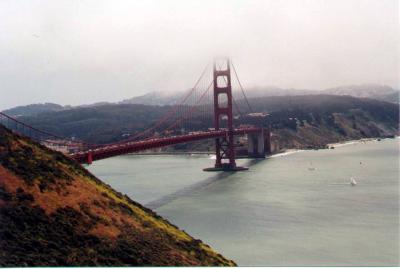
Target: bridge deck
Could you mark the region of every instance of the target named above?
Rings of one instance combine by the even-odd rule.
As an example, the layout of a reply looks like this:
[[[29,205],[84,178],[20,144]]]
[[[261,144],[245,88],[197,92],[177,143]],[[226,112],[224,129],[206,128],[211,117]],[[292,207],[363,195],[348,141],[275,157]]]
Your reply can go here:
[[[149,149],[162,147],[176,144],[189,142],[213,138],[222,137],[228,135],[228,130],[217,130],[219,131],[197,132],[192,134],[175,136],[162,138],[147,139],[147,140],[113,144],[100,147],[90,150],[73,154],[71,154],[71,157],[80,163],[89,163],[92,161],[108,158],[116,156],[130,153],[137,152]],[[260,132],[262,130],[259,128],[243,128],[234,130],[234,135],[241,135]]]

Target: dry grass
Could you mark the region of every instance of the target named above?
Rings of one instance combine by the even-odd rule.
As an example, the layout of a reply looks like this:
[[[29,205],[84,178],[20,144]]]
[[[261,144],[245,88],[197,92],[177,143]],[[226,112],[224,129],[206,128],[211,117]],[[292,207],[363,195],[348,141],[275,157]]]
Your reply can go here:
[[[27,261],[29,265],[183,265],[236,265],[231,261],[225,259],[199,240],[194,239],[186,233],[151,211],[114,190],[96,178],[83,168],[60,154],[46,149],[39,145],[4,131],[0,127],[0,185],[3,195],[0,199],[0,209],[4,215],[5,226],[0,235],[10,241],[0,242],[0,265],[21,265],[20,261]],[[69,253],[62,254],[67,248]],[[17,228],[25,227],[23,231]],[[16,235],[20,239],[13,239]]]

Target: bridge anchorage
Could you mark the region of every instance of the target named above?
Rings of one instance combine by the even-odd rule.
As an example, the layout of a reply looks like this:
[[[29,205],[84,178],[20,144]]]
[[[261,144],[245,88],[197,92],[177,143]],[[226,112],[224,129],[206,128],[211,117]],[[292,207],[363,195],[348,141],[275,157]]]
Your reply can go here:
[[[231,77],[231,67],[229,59],[224,59],[220,60],[215,60],[213,66],[213,79],[214,113],[214,127],[216,131],[220,131],[224,123],[228,126],[224,126],[227,131],[225,136],[215,138],[216,161],[214,167],[206,168],[202,171],[239,171],[248,170],[248,168],[239,166],[236,165],[235,142],[234,133],[235,135],[235,130],[233,126],[232,90]],[[258,158],[265,158],[266,149],[268,152],[270,148],[270,133],[269,128],[264,132],[263,128],[255,132],[247,133],[248,147],[248,151],[249,157]]]

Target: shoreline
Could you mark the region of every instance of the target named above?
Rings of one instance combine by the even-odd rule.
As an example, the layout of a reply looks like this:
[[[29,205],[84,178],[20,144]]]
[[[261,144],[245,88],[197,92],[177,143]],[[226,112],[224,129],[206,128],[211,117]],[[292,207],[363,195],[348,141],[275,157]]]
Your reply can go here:
[[[331,143],[327,144],[327,149],[331,149],[332,146],[333,148],[340,147],[352,145],[356,144],[369,142],[373,141],[377,141],[379,139],[386,139],[384,138],[361,138],[363,139],[353,140],[349,140],[335,143]]]
[[[400,136],[395,136],[393,137],[389,137],[363,138],[355,140],[348,140],[335,143],[330,143],[326,145],[326,148],[310,149],[286,149],[276,153],[269,155],[270,158],[284,156],[292,154],[299,152],[313,150],[332,150],[336,148],[364,143],[376,141],[377,142],[388,139],[400,139]]]
[[[377,141],[378,142],[382,140],[391,139],[399,139],[400,137],[400,136],[396,136],[392,137],[383,137],[367,138],[363,138],[355,140],[348,140],[340,142],[335,143],[331,143],[327,144],[327,145],[330,150],[330,147],[335,147],[333,148],[340,147],[355,144],[364,143],[373,141]]]

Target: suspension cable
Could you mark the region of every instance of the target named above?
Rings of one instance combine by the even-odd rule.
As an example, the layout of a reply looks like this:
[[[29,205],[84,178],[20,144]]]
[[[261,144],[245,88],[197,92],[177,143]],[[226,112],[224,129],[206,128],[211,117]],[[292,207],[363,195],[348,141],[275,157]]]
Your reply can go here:
[[[198,110],[198,106],[197,106],[201,101],[210,89],[213,83],[213,81],[211,81],[211,82],[207,88],[203,93],[199,99],[197,100],[196,104],[195,104],[190,108],[188,112],[185,116],[185,117],[180,118],[177,120],[172,124],[168,127],[161,132],[165,132],[171,129],[177,125],[181,122],[183,121],[181,120],[187,119],[190,114]]]
[[[59,139],[66,139],[62,137],[51,133],[46,131],[43,131],[18,120],[2,112],[0,112],[0,116],[1,115],[23,126],[28,128],[29,129],[34,130],[36,132],[52,137]]]
[[[249,102],[245,93],[242,85],[237,74],[235,67],[232,61],[231,60],[231,64],[237,80],[240,87],[241,91],[248,106],[250,113],[254,112],[253,111]]]
[[[149,128],[144,130],[141,132],[130,138],[123,140],[122,140],[117,143],[122,143],[129,142],[143,136],[145,134],[155,129],[171,118],[172,115],[176,114],[182,104],[184,104],[193,93],[203,77],[207,70],[210,64],[207,64],[200,76],[194,85],[188,93],[179,104],[174,106],[170,111],[166,113],[164,117],[159,120],[156,124]],[[116,144],[114,143],[109,143],[112,144]],[[104,145],[108,145],[110,144],[106,144]]]

